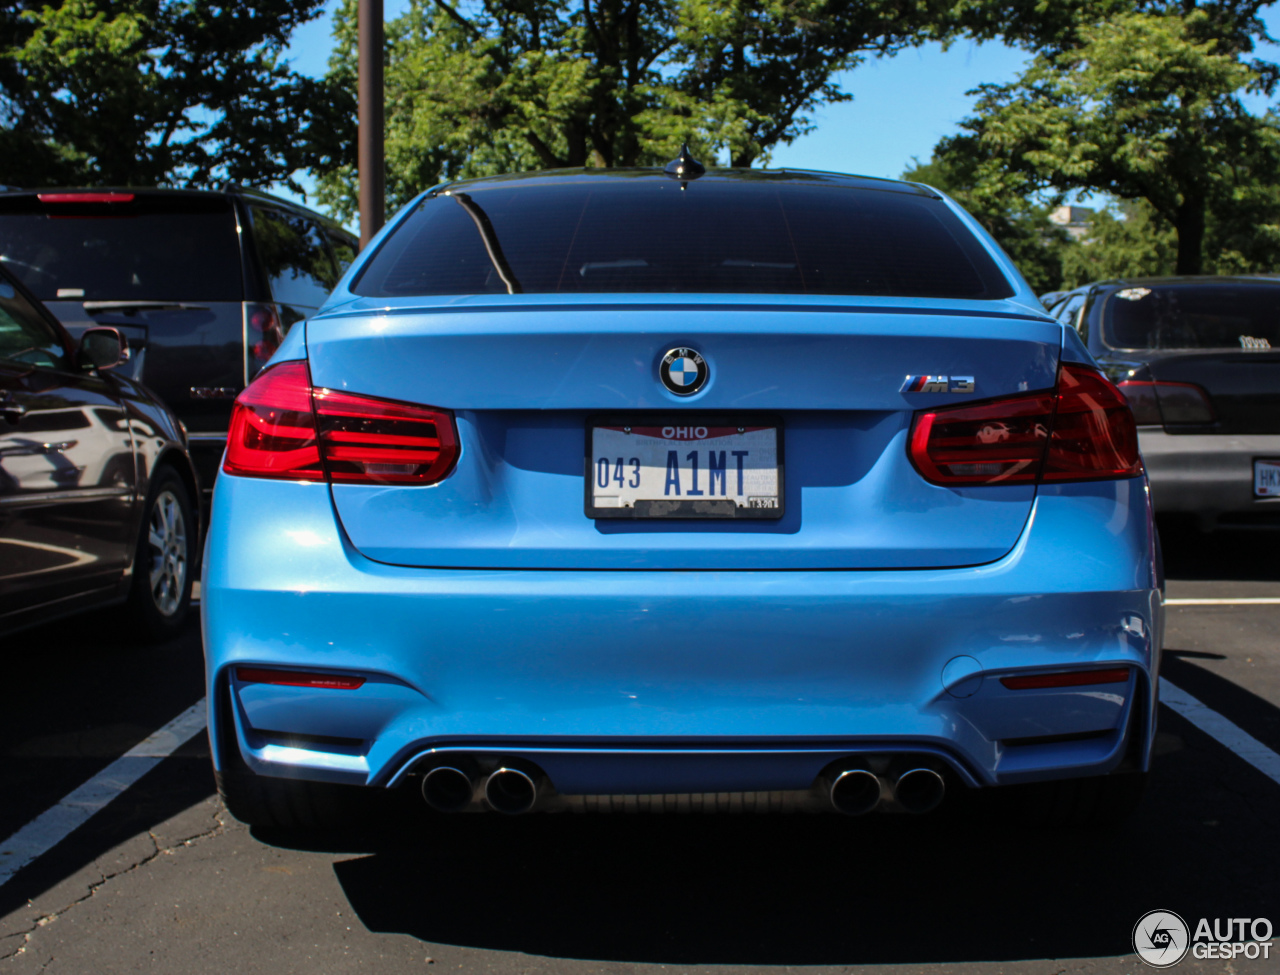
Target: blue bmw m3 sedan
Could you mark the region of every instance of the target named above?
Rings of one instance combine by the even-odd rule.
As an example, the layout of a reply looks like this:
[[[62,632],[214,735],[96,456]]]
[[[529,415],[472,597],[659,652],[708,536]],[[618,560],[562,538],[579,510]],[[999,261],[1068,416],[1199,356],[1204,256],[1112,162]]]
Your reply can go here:
[[[666,169],[561,171],[471,180],[430,189],[404,208],[355,262],[318,315],[293,330],[270,364],[237,399],[207,540],[202,603],[215,772],[229,810],[254,825],[305,826],[323,822],[336,794],[411,789],[436,810],[788,808],[813,804],[854,816],[874,810],[928,812],[953,795],[1037,782],[1078,819],[1130,807],[1146,778],[1154,731],[1162,582],[1148,490],[1130,409],[1071,330],[1050,318],[1005,255],[971,218],[944,195],[918,184],[803,171],[705,170],[685,155]]]

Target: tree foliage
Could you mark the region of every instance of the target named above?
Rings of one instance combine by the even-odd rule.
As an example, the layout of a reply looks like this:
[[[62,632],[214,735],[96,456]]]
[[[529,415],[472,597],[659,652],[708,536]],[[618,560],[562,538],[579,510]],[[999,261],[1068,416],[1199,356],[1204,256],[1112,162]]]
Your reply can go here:
[[[280,57],[292,30],[318,13],[324,0],[66,0],[12,0],[0,9],[0,182],[31,186],[59,184],[209,185],[228,179],[254,185],[291,180],[295,170],[336,166],[354,137],[354,100],[340,86],[299,76]]]
[[[1057,197],[1076,191],[1108,193],[1122,200],[1141,201],[1177,236],[1175,268],[1179,274],[1199,273],[1205,266],[1206,234],[1215,219],[1223,231],[1249,204],[1275,197],[1269,190],[1280,173],[1280,126],[1275,118],[1250,115],[1240,98],[1246,91],[1272,92],[1276,68],[1249,59],[1259,3],[1195,5],[1190,2],[1166,9],[1129,10],[1101,21],[1053,28],[1054,48],[1036,56],[1013,84],[980,86],[975,114],[962,123],[962,134],[942,141],[937,154],[972,173],[971,195],[978,210],[992,210],[1009,198]]]
[[[891,53],[938,33],[949,5],[946,0],[412,0],[406,13],[389,23],[386,67],[387,177],[389,204],[396,205],[441,179],[535,168],[650,165],[669,161],[686,139],[701,157],[743,167],[768,158],[771,148],[789,143],[813,127],[812,112],[821,105],[850,98],[832,78],[872,56]],[[354,92],[355,3],[346,0],[336,22],[337,47],[329,78]],[[322,181],[322,200],[345,216],[355,209],[355,173],[349,164]]]

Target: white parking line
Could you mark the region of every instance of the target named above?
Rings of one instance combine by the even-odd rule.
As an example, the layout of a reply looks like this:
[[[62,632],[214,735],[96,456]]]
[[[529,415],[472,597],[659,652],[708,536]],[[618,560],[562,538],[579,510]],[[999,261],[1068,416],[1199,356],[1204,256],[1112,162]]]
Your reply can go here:
[[[0,844],[0,887],[21,869],[51,849],[167,757],[206,727],[206,700],[201,700],[135,746],[96,775]]]
[[[1222,715],[1212,710],[1191,695],[1172,684],[1165,678],[1160,678],[1160,701],[1205,732],[1280,785],[1280,756]]]
[[[1201,606],[1224,605],[1280,605],[1280,597],[1242,597],[1240,598],[1182,598],[1166,599],[1163,603],[1167,606]]]

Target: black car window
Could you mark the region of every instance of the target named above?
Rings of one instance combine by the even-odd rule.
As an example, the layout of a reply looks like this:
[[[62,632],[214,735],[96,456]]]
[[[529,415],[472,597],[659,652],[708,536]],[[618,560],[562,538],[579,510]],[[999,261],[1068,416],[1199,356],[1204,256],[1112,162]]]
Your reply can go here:
[[[337,274],[321,229],[316,223],[301,216],[270,208],[252,206],[251,211],[254,240],[274,300],[281,303],[316,308],[322,304],[337,281]]]
[[[336,264],[339,277],[346,272],[355,258],[357,249],[348,239],[334,235],[330,235],[329,240]]]
[[[1082,294],[1075,294],[1068,297],[1065,303],[1057,308],[1054,316],[1063,324],[1078,330],[1079,312],[1086,297]]]
[[[1280,348],[1280,285],[1261,282],[1225,281],[1139,285],[1120,288],[1107,295],[1102,314],[1103,338],[1112,348],[1142,350],[1203,349],[1260,349]]]
[[[495,183],[452,191],[424,201],[383,245],[353,287],[355,294],[374,296],[493,293],[617,293],[621,292],[830,294],[965,298],[1008,297],[1013,291],[989,255],[942,200],[922,194],[862,188],[822,181],[708,178],[682,189],[677,180],[638,175],[512,184]]]
[[[66,354],[58,334],[11,283],[0,277],[0,359],[23,364],[54,368],[65,367]]]
[[[93,194],[42,194],[53,203],[33,195],[0,199],[0,263],[42,300],[146,300],[206,302],[242,300],[243,288],[239,246],[230,202],[220,198],[152,197],[116,194],[120,202],[93,202]]]

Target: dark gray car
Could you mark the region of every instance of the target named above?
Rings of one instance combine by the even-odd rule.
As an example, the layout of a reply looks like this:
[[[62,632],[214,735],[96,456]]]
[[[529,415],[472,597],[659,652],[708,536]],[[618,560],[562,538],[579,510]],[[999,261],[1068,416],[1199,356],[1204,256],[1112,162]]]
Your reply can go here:
[[[267,194],[233,187],[216,192],[146,189],[68,189],[0,192],[0,262],[52,310],[74,339],[91,326],[113,326],[126,336],[133,356],[122,373],[151,387],[173,410],[188,430],[192,455],[206,492],[212,489],[224,444],[233,399],[271,356],[290,327],[316,311],[356,253],[357,240],[328,218]]]
[[[1280,524],[1280,280],[1257,277],[1181,277],[1114,280],[1095,283],[1064,294],[1051,309],[1051,314],[1074,327],[1107,374],[1127,394],[1138,422],[1140,445],[1150,479],[1157,514],[1195,515],[1205,529],[1220,524]]]
[[[130,360],[119,331],[105,326],[85,331],[77,343],[9,274],[0,269],[0,634],[74,611],[125,602],[141,634],[164,639],[180,631],[190,605],[194,556],[200,535],[198,484],[178,419],[150,391],[121,373]]]

